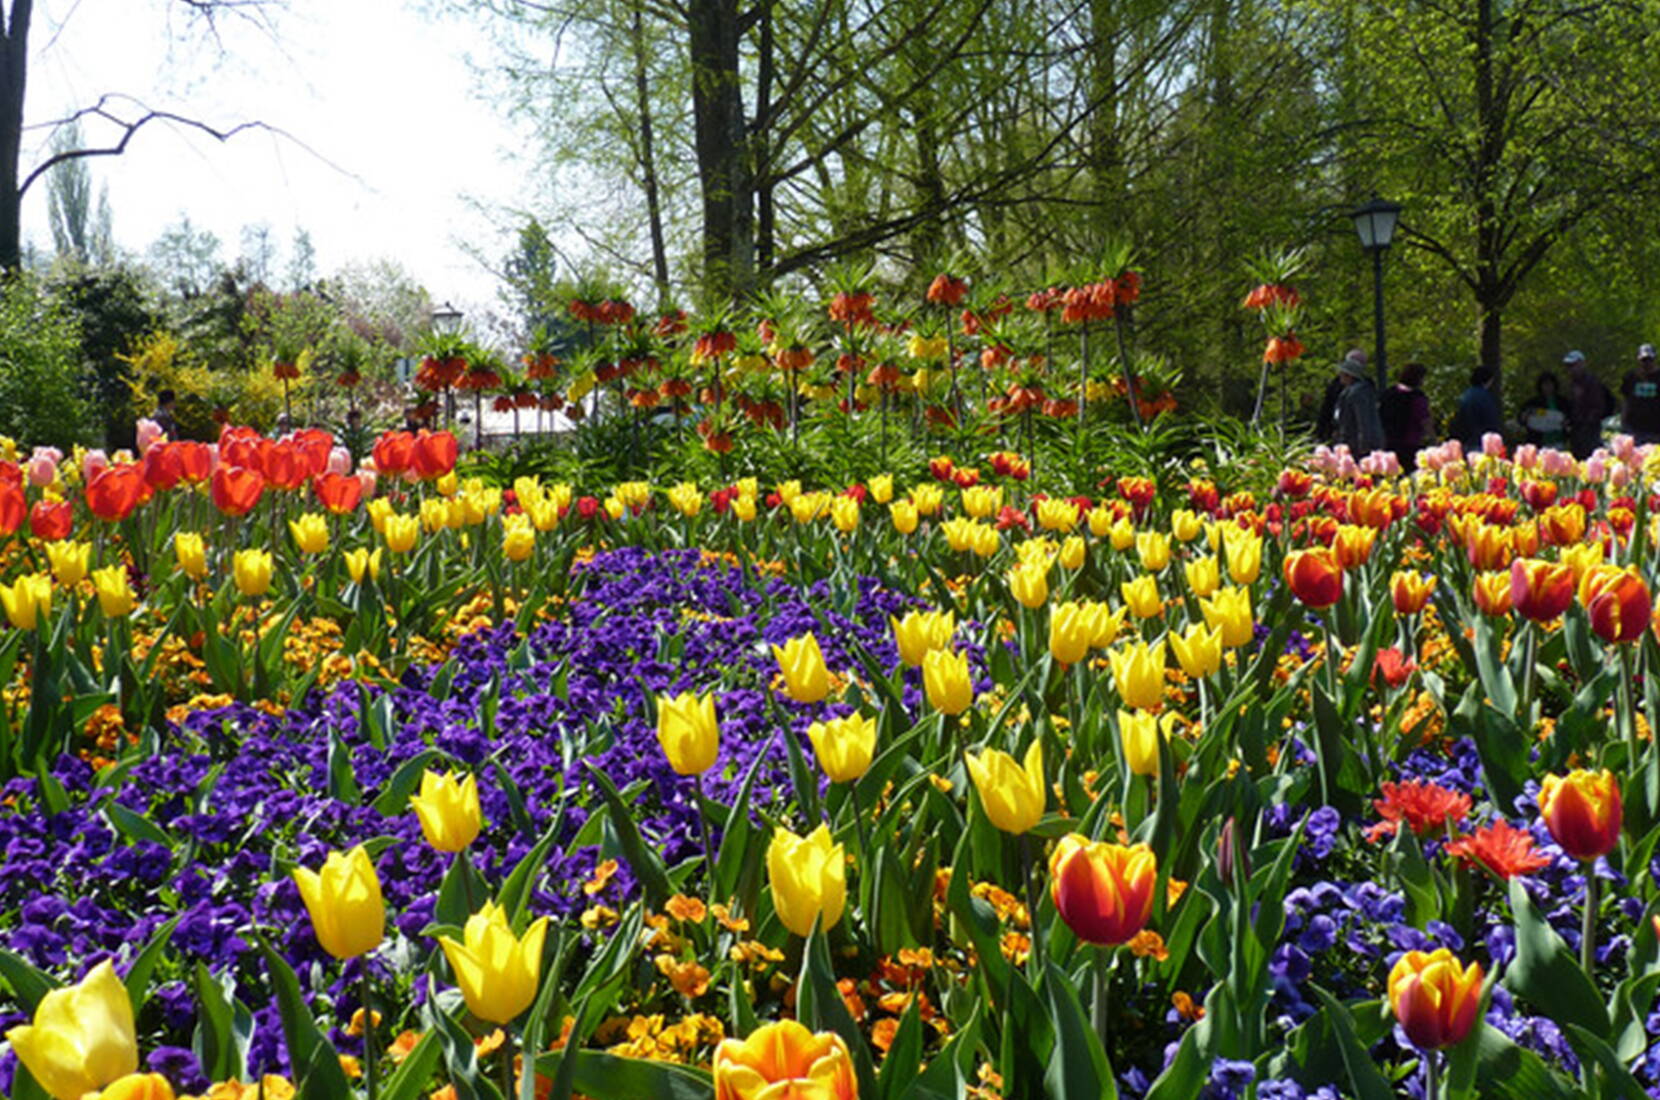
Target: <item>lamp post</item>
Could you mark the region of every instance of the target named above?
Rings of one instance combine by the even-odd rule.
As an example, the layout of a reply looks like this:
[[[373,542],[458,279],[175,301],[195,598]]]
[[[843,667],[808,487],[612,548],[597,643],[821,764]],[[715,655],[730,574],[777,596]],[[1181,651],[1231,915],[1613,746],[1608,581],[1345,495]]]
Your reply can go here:
[[[455,308],[446,300],[443,305],[432,310],[430,316],[432,328],[439,333],[447,336],[459,332],[464,315],[461,310]],[[455,421],[455,413],[453,387],[447,385],[444,389],[447,418],[453,428]]]
[[[1383,286],[1383,256],[1391,244],[1402,208],[1399,204],[1378,197],[1374,194],[1371,200],[1350,214],[1362,246],[1373,258],[1375,345],[1377,392],[1380,398],[1387,386]]]

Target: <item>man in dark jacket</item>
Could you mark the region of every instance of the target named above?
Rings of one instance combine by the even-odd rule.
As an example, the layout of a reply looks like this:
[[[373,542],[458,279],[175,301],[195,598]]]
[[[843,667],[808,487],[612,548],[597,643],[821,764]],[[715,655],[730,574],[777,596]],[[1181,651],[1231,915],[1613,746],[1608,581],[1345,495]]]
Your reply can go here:
[[[1570,446],[1576,458],[1585,459],[1602,443],[1603,420],[1614,411],[1612,392],[1589,370],[1585,355],[1577,349],[1564,356],[1563,363],[1568,369],[1570,380]]]
[[[1491,389],[1497,373],[1490,367],[1479,366],[1472,370],[1468,388],[1461,394],[1456,412],[1449,428],[1449,437],[1459,439],[1466,452],[1479,452],[1482,447],[1482,438],[1485,434],[1502,432],[1502,415],[1499,403]]]

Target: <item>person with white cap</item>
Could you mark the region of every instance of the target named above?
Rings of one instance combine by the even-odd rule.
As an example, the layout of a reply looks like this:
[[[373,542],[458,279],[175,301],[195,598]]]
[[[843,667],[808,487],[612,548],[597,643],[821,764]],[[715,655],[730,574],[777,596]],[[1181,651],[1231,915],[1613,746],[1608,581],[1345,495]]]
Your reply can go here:
[[[1590,370],[1582,351],[1574,350],[1567,353],[1562,360],[1568,371],[1571,383],[1570,422],[1570,444],[1575,457],[1585,459],[1602,443],[1602,421],[1613,412],[1613,397],[1607,387]]]
[[[1384,446],[1384,435],[1380,418],[1376,388],[1368,376],[1364,359],[1357,359],[1352,354],[1337,365],[1338,378],[1344,386],[1337,400],[1336,417],[1338,443],[1347,445],[1351,454],[1357,457],[1368,455]]]
[[[1639,444],[1660,442],[1660,367],[1657,367],[1654,346],[1646,343],[1639,347],[1637,355],[1637,369],[1625,377],[1622,384],[1624,403],[1622,413],[1622,430],[1631,435]]]

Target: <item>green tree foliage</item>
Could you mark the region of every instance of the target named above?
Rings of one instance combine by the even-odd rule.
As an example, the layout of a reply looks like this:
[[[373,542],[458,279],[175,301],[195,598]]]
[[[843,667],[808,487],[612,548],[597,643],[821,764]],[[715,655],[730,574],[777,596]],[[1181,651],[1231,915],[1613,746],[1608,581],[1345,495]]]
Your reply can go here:
[[[34,276],[18,272],[0,285],[0,434],[9,435],[25,446],[50,445],[67,450],[77,444],[93,442],[80,389],[81,352],[75,319]]]

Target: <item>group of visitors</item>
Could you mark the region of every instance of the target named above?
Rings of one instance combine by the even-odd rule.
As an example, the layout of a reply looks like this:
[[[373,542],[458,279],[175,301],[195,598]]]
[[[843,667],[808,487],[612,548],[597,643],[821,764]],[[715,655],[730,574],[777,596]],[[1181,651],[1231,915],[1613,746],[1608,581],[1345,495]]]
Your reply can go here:
[[[1604,421],[1618,412],[1622,431],[1634,437],[1639,444],[1660,442],[1660,369],[1653,344],[1642,344],[1637,351],[1637,367],[1623,379],[1619,399],[1592,371],[1582,351],[1570,351],[1561,359],[1568,378],[1565,388],[1552,371],[1538,376],[1533,393],[1517,412],[1528,443],[1567,449],[1584,459],[1601,443]],[[1326,442],[1346,444],[1352,453],[1362,455],[1377,450],[1392,450],[1408,470],[1418,450],[1432,442],[1436,426],[1428,396],[1422,388],[1428,369],[1420,362],[1408,362],[1397,373],[1395,383],[1380,396],[1369,376],[1365,351],[1353,348],[1337,366],[1320,415],[1321,436]],[[1459,439],[1469,449],[1479,448],[1484,434],[1505,432],[1504,415],[1494,387],[1498,374],[1489,366],[1477,366],[1446,425],[1446,437]]]

